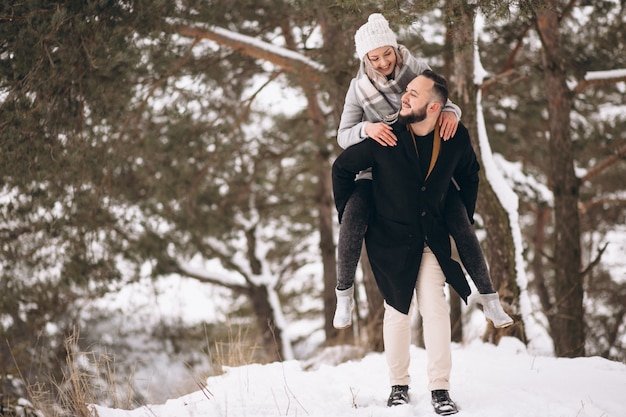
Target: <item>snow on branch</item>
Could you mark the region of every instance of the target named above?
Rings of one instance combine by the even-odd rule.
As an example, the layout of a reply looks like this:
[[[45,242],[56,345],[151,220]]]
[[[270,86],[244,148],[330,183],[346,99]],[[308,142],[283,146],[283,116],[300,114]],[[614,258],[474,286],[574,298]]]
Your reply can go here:
[[[600,86],[611,85],[620,82],[626,81],[626,69],[614,69],[616,70],[598,71],[591,71],[586,73],[583,80],[579,82],[575,89],[575,93],[579,93],[591,86]]]
[[[208,271],[204,269],[196,268],[188,265],[178,264],[179,269],[178,273],[183,276],[194,279],[200,282],[219,286],[227,288],[239,293],[244,293],[246,290],[246,285],[230,276],[224,273],[212,271]]]
[[[597,80],[610,80],[608,79],[616,80],[620,80],[626,79],[626,69],[615,69],[617,70],[599,71],[593,71],[587,72],[584,78],[588,81]]]
[[[313,60],[298,52],[263,41],[250,36],[244,35],[225,29],[213,26],[206,27],[190,26],[182,24],[172,24],[172,31],[188,37],[196,39],[207,39],[228,47],[250,56],[270,62],[282,68],[286,71],[295,73],[300,72],[306,72],[315,82],[319,77],[320,73],[325,72],[325,67],[321,64]]]

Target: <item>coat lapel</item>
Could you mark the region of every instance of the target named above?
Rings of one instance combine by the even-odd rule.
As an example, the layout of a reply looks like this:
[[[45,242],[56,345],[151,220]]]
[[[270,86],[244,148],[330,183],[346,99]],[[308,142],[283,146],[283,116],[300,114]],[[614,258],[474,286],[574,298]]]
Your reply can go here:
[[[427,175],[425,176],[427,181],[433,170],[436,163],[438,159],[441,147],[441,139],[439,133],[439,125],[436,124],[433,139],[433,147],[431,159]]]
[[[427,181],[435,166],[439,157],[440,152],[441,148],[441,139],[439,133],[439,127],[437,124],[434,131],[432,153],[428,171],[425,176],[421,170],[421,166],[419,162],[419,158],[420,158],[415,138],[409,126],[407,126],[407,130],[410,135],[412,146],[408,147],[412,149],[405,149],[406,152],[412,153],[412,155],[409,155],[410,158],[415,157],[417,158],[415,166],[419,175],[421,182],[424,183]]]

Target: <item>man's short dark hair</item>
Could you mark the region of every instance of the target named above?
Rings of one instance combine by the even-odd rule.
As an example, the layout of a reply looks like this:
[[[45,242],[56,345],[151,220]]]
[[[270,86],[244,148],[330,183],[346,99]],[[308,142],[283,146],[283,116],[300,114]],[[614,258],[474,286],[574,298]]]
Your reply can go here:
[[[448,98],[449,93],[446,79],[442,76],[429,69],[423,71],[421,75],[426,77],[434,82],[433,91],[433,95],[435,100],[441,103],[442,107],[446,105]]]

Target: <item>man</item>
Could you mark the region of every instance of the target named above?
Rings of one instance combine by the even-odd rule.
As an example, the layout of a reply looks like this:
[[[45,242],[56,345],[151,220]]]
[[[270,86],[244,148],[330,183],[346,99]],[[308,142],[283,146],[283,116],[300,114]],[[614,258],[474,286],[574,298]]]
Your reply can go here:
[[[473,217],[478,187],[478,163],[466,128],[461,123],[452,139],[444,142],[439,136],[437,119],[448,98],[447,84],[444,78],[427,69],[410,82],[403,97],[399,121],[393,126],[398,146],[383,146],[373,140],[368,139],[343,151],[333,164],[333,191],[340,220],[347,200],[354,187],[355,173],[372,166],[373,180],[374,210],[365,238],[367,251],[377,284],[385,300],[383,335],[392,391],[388,400],[388,406],[408,403],[410,348],[410,311],[415,288],[418,308],[423,319],[424,338],[428,359],[428,375],[433,407],[438,414],[445,415],[457,413],[457,407],[449,397],[451,362],[451,340],[449,311],[444,291],[445,282],[449,283],[466,302],[471,291],[460,266],[452,259],[449,235],[442,216],[447,192],[453,176],[459,185],[462,198],[470,218]]]

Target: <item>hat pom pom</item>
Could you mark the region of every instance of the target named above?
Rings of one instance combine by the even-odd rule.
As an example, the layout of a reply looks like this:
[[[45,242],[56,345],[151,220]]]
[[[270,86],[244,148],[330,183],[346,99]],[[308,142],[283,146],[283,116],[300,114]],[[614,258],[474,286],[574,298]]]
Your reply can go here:
[[[378,21],[383,22],[387,22],[386,18],[380,13],[372,13],[368,18],[368,23],[372,23]]]

